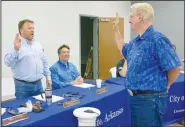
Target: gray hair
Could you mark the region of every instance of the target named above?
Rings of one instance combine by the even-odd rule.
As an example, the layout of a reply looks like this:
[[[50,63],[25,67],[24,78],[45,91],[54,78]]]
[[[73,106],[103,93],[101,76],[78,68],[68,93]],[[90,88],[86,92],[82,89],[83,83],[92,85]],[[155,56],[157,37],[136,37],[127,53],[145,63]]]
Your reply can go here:
[[[154,9],[153,8],[150,4],[146,3],[136,3],[131,6],[131,11],[132,15],[138,15],[143,17],[145,19],[143,20],[148,20],[153,21],[154,19]]]

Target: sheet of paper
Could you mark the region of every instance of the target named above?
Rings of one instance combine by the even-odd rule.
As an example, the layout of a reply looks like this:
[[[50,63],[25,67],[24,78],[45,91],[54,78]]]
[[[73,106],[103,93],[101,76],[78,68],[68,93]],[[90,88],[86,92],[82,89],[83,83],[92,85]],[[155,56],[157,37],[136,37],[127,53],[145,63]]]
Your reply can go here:
[[[180,71],[180,73],[184,73],[184,71]]]
[[[96,86],[91,84],[85,83],[81,83],[83,84],[72,85],[76,87],[87,88],[94,87]]]
[[[2,115],[6,112],[6,108],[1,108],[1,115]]]
[[[52,101],[53,103],[64,99],[64,98],[59,96],[53,95],[52,96]],[[45,94],[43,94],[43,98],[40,96],[42,95],[32,96],[36,99],[42,101],[46,101],[45,96]]]

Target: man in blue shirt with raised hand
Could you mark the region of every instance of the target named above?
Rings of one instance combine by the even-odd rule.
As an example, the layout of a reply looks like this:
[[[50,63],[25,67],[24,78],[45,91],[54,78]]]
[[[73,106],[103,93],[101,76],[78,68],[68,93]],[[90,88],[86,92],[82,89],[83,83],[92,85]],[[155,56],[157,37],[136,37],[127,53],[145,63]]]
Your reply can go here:
[[[51,80],[48,62],[46,56],[44,55],[44,51],[42,45],[34,39],[34,23],[32,20],[26,19],[21,21],[18,23],[19,34],[16,34],[13,46],[9,48],[11,49],[5,54],[4,60],[5,64],[9,67],[11,67],[13,74],[15,86],[15,95],[17,99],[37,95],[43,92],[43,88],[41,79],[43,78],[43,73],[46,78],[46,83],[47,87],[51,87]]]
[[[151,5],[147,3],[136,3],[131,6],[131,10],[130,21],[131,27],[138,35],[128,43],[125,43],[119,30],[119,20],[118,15],[113,24],[113,28],[115,35],[115,40],[118,47],[120,51],[123,55],[127,62],[127,73],[125,82],[125,86],[128,90],[131,96],[130,95],[131,116],[132,126],[162,126],[162,116],[165,112],[166,108],[167,108],[168,96],[167,92],[171,85],[176,79],[181,69],[181,62],[171,43],[168,38],[161,33],[155,30],[152,24],[154,17],[154,11]]]
[[[83,83],[83,79],[80,75],[75,65],[70,62],[69,63],[70,53],[70,49],[68,45],[65,44],[60,47],[59,47],[58,51],[58,55],[59,59],[55,64],[50,67],[52,82],[52,88],[55,89],[59,89],[63,87],[70,86],[68,85],[73,85],[82,84]]]

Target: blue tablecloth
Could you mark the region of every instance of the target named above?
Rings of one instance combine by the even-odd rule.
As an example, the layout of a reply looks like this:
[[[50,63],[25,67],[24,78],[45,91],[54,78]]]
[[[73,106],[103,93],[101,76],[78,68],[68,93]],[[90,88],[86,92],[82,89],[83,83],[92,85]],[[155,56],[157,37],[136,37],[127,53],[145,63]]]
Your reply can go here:
[[[124,86],[124,78],[110,78],[104,81],[105,86],[107,87],[109,91],[105,93],[98,95],[96,93],[97,88],[96,87],[88,89],[85,89],[71,86],[61,89],[53,91],[53,95],[63,96],[67,92],[78,92],[85,95],[85,97],[81,99],[81,103],[68,108],[64,108],[54,103],[50,106],[45,108],[45,112],[37,113],[32,112],[28,113],[29,119],[24,120],[10,125],[11,126],[77,126],[78,124],[77,118],[73,114],[73,110],[79,107],[93,107],[97,108],[101,111],[101,115],[97,118],[96,125],[99,126],[120,126],[118,125],[127,126],[131,126],[131,120],[129,104],[129,95],[127,91]],[[164,125],[174,123],[184,118],[184,74],[180,74],[176,81],[171,87],[169,91],[169,102],[167,111],[163,118]],[[31,98],[18,99],[8,102],[2,104],[2,107],[10,107],[17,108],[20,104],[24,103],[30,99],[34,104],[36,100],[34,98],[30,97]],[[6,113],[1,116],[2,119],[12,116],[6,112]],[[46,105],[43,101],[41,105]],[[93,84],[93,82],[89,82]],[[178,96],[180,99],[178,100]]]
[[[167,111],[163,118],[163,122],[165,125],[175,123],[181,120],[185,119],[184,114],[185,113],[184,106],[185,106],[184,103],[184,72],[183,74],[181,73],[175,82],[174,82],[169,90],[169,94],[168,97],[169,95],[168,106]]]
[[[44,111],[40,113],[36,113],[32,112],[28,113],[29,119],[24,120],[10,125],[11,126],[61,126],[77,126],[78,124],[77,118],[73,115],[73,110],[79,107],[93,107],[97,108],[101,111],[101,115],[97,118],[96,125],[99,126],[117,126],[122,125],[129,126],[131,122],[128,96],[129,96],[127,91],[124,86],[114,86],[116,85],[106,83],[104,86],[108,88],[108,92],[101,94],[96,94],[96,92],[97,88],[95,87],[89,89],[85,89],[71,86],[61,89],[53,91],[53,95],[63,96],[64,93],[69,92],[78,92],[85,95],[84,98],[81,99],[81,103],[73,106],[72,107],[64,108],[63,107],[58,105],[57,102],[48,107],[46,107],[45,111]],[[2,104],[2,107],[11,107],[15,108],[19,107],[19,105],[24,103],[28,101],[28,99],[30,99],[34,104],[36,100],[34,98],[30,97],[30,98],[18,99],[8,102]],[[6,112],[6,113],[2,115],[2,119],[12,116],[10,114]],[[45,105],[44,101],[41,105]]]
[[[168,106],[166,113],[163,117],[163,124],[166,125],[174,123],[179,121],[185,118],[184,115],[185,110],[184,109],[184,73],[180,73],[178,77],[175,82],[174,82],[169,90],[168,97],[169,95]],[[119,77],[117,78],[111,78],[104,81],[106,83],[114,84],[117,85],[121,86],[125,84],[124,83],[125,78]]]

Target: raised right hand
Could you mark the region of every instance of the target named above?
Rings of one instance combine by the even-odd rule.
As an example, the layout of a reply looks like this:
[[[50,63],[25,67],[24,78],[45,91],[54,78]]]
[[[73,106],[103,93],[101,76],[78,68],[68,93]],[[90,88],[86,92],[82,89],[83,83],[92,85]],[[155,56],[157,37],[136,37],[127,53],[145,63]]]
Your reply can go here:
[[[112,26],[113,24],[113,29],[114,31],[118,31],[119,29],[119,20],[118,13],[116,13],[116,18],[114,22],[113,20]]]
[[[21,45],[21,40],[18,33],[17,33],[14,40],[14,49],[18,51],[20,49]]]

